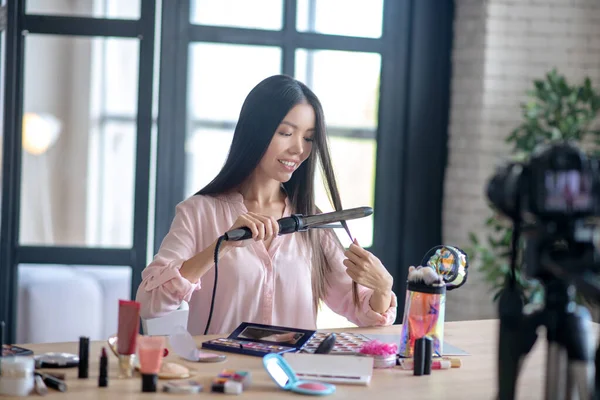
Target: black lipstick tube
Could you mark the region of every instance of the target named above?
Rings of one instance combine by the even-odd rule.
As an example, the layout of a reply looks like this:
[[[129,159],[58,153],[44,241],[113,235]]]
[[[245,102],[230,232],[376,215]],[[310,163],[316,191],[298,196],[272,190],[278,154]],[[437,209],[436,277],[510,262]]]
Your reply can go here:
[[[424,374],[424,369],[425,343],[423,337],[415,340],[413,355],[414,375],[420,376]]]
[[[79,344],[79,355],[78,374],[78,378],[83,379],[88,378],[89,366],[89,337],[80,337]]]

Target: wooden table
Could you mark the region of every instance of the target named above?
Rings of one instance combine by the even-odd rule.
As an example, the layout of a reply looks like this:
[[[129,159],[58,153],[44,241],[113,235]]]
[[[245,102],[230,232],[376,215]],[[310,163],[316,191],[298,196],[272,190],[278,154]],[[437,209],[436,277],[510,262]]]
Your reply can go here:
[[[447,322],[445,326],[445,340],[471,354],[462,358],[462,368],[447,370],[434,370],[430,376],[413,376],[411,372],[398,369],[375,369],[370,386],[337,385],[336,393],[326,398],[373,400],[378,399],[494,399],[496,395],[496,363],[498,320],[482,320],[477,321]],[[117,378],[117,358],[109,352],[109,388],[97,388],[98,361],[101,348],[107,342],[93,342],[91,346],[90,379],[77,379],[77,368],[61,370],[67,373],[68,392],[62,393],[51,390],[46,397],[66,400],[111,399],[182,398],[208,398],[223,399],[224,394],[210,393],[210,380],[225,368],[251,371],[253,383],[251,387],[237,398],[250,399],[276,399],[297,397],[302,395],[280,390],[264,371],[261,358],[224,353],[228,355],[227,361],[219,363],[193,363],[182,360],[172,352],[166,359],[183,364],[192,369],[193,377],[205,385],[203,393],[191,395],[171,395],[163,393],[141,393],[141,379],[136,375],[134,379],[121,380]],[[544,340],[539,340],[524,364],[519,386],[519,399],[541,399],[543,395],[546,345]],[[57,344],[22,344],[37,354],[47,352],[66,352],[78,354],[78,343],[61,343]],[[345,328],[338,331],[384,334],[400,334],[401,325],[381,328]],[[198,345],[209,337],[195,337]],[[159,392],[164,381],[159,380]]]

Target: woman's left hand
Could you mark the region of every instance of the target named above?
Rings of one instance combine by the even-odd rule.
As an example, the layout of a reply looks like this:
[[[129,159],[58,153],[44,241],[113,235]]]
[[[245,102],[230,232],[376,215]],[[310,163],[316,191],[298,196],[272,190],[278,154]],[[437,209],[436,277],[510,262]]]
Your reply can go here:
[[[368,251],[362,248],[355,239],[348,249],[343,253],[347,258],[342,262],[347,268],[346,272],[355,282],[382,294],[387,294],[391,291],[393,284],[393,278],[386,269],[378,258]]]

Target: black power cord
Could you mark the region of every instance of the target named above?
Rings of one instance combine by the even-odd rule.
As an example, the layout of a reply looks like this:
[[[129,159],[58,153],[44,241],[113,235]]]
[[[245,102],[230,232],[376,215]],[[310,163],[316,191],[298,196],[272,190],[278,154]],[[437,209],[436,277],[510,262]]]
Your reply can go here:
[[[346,220],[365,217],[371,215],[374,211],[369,207],[360,207],[352,209],[336,211],[334,212],[309,216],[304,216],[300,214],[292,214],[291,216],[282,218],[277,221],[279,225],[279,235],[306,231],[311,227],[318,227],[335,222],[340,222],[352,240],[346,221]],[[241,227],[228,231],[217,239],[214,252],[214,266],[215,272],[213,290],[208,318],[204,334],[207,336],[212,317],[217,287],[218,271],[218,253],[223,241],[238,241],[252,238],[252,231],[247,227]]]
[[[214,252],[214,272],[215,270],[214,277],[213,291],[212,295],[210,308],[206,326],[204,333],[204,335],[207,335],[211,321],[213,312],[217,287],[218,273],[218,253],[222,242],[226,240],[227,236],[222,234],[217,240]]]

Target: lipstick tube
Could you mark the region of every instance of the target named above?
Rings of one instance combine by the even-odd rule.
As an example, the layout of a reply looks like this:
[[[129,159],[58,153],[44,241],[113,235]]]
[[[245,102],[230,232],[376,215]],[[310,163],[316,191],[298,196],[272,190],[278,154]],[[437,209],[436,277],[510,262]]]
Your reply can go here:
[[[37,375],[35,375],[35,384],[34,382],[35,391],[38,395],[43,396],[44,396],[48,393],[48,389],[41,376]]]
[[[413,372],[415,376],[420,376],[424,374],[425,350],[425,343],[423,338],[415,339],[413,355],[414,353],[413,364],[414,364],[413,368]]]
[[[428,376],[431,372],[432,366],[432,357],[433,341],[430,337],[426,337],[422,340],[424,340],[424,374]]]
[[[89,338],[83,336],[79,338],[79,353],[78,374],[78,378],[83,379],[88,378],[89,374]]]
[[[36,372],[35,373],[36,375],[42,377],[43,381],[48,388],[51,388],[58,391],[63,392],[67,391],[67,386],[64,381],[60,380],[53,376],[44,373]]]
[[[103,347],[101,353],[100,361],[99,366],[99,371],[98,386],[101,387],[107,387],[108,385],[108,360],[106,351],[105,347]]]

